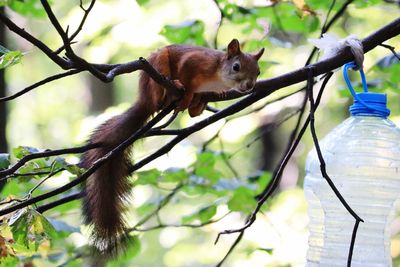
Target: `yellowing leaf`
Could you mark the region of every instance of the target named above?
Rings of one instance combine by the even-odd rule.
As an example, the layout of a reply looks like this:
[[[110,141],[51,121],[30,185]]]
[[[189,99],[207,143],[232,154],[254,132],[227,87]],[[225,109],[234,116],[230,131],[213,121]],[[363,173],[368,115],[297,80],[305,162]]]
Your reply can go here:
[[[305,2],[305,0],[293,0],[293,2],[298,9],[302,11],[302,15],[308,16],[306,15],[311,15],[315,16],[316,14],[316,12],[311,9]]]

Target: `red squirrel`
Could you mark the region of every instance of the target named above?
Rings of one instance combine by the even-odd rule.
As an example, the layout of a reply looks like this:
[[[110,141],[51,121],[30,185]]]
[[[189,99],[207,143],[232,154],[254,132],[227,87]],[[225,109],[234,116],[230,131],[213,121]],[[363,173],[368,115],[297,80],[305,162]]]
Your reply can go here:
[[[239,40],[233,39],[229,44],[226,52],[207,48],[187,45],[173,45],[167,46],[150,55],[148,61],[158,72],[174,81],[177,87],[184,89],[184,95],[178,104],[177,111],[188,109],[191,116],[197,116],[202,113],[206,105],[199,96],[203,92],[225,92],[232,89],[245,92],[254,88],[257,77],[260,73],[258,62],[263,53],[264,49],[255,54],[243,53],[240,49]],[[125,201],[131,189],[128,170],[129,164],[129,153],[128,149],[116,156],[99,168],[87,179],[84,190],[83,212],[85,223],[92,226],[92,239],[96,247],[102,252],[115,252],[118,246],[126,235],[126,225],[122,214],[126,208]],[[85,168],[91,167],[95,161],[101,158],[144,125],[153,114],[172,103],[177,98],[149,77],[148,73],[141,71],[139,82],[139,95],[135,104],[125,112],[110,119],[98,127],[90,137],[89,143],[101,146],[86,152],[82,155],[81,166]]]

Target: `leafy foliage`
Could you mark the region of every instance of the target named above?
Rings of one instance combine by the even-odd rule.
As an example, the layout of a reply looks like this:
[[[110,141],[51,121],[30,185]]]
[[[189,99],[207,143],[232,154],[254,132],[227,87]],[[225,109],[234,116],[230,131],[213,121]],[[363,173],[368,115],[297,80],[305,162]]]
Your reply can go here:
[[[134,204],[127,214],[127,220],[131,223],[130,244],[124,256],[109,262],[107,266],[160,266],[162,261],[184,257],[182,251],[188,250],[192,262],[185,262],[180,265],[213,265],[221,255],[212,255],[210,262],[195,261],[197,251],[206,246],[207,256],[218,230],[229,228],[236,217],[242,223],[256,205],[258,197],[271,181],[272,175],[270,171],[258,170],[258,149],[242,143],[253,136],[253,132],[248,136],[219,146],[217,142],[213,142],[196,154],[196,158],[185,167],[155,168],[135,173],[133,183],[135,190],[140,190],[141,194],[133,195]],[[261,72],[267,77],[282,72],[284,59],[298,65],[304,63],[302,59],[307,38],[318,36],[332,2],[315,0],[271,1],[272,5],[255,6],[249,1],[237,1],[219,0],[218,4],[222,15],[222,28],[218,41],[234,37],[240,38],[245,50],[254,51],[265,46],[268,55],[260,62]],[[90,261],[86,228],[82,225],[80,216],[81,206],[79,201],[72,201],[55,207],[43,214],[39,213],[36,206],[28,207],[3,218],[5,223],[0,227],[0,265],[11,266],[36,263],[40,266],[81,266]],[[84,171],[78,165],[69,163],[69,157],[55,156],[30,160],[9,177],[6,185],[2,191],[1,209],[52,189],[80,176]],[[213,34],[206,21],[199,18],[184,17],[180,23],[163,25],[160,34],[169,43],[183,43],[206,46],[212,43]],[[391,55],[378,61],[369,71],[371,86],[377,90],[390,91],[392,99],[398,98],[399,66],[397,58]],[[264,236],[260,245],[256,246],[251,238],[238,250],[248,258],[259,252],[265,257],[265,265],[272,266],[277,262],[289,267],[295,260],[279,258],[279,250],[274,248],[281,242],[268,240]],[[0,5],[5,5],[25,17],[44,18],[45,14],[39,0],[0,0]],[[18,146],[8,154],[0,154],[0,169],[8,168],[24,157],[45,151],[34,147]],[[346,13],[343,23],[334,30],[346,33],[353,21],[362,20],[354,13],[382,2],[376,1],[355,0],[352,12]],[[281,204],[293,199],[301,200],[299,196],[293,193],[284,197],[279,191],[272,204],[268,203],[262,209],[274,220],[285,212],[281,210],[276,211]],[[20,64],[25,54],[18,50],[12,51],[4,47],[0,47],[1,58],[0,69]],[[66,22],[75,10],[68,11],[67,7],[80,4],[52,1],[57,14],[63,14]],[[167,1],[137,0],[138,5],[145,10],[164,8]],[[167,231],[180,226],[191,229],[189,238],[183,234],[172,234]],[[104,39],[110,40],[109,36],[118,36],[118,27],[109,24]],[[76,190],[45,200],[45,205],[80,191]],[[233,152],[244,146],[248,152],[237,157]],[[336,12],[345,1],[337,1],[330,12]],[[272,227],[288,226],[285,217]],[[226,216],[228,222],[221,225],[213,226]],[[301,215],[296,213],[297,218],[290,217],[289,221],[301,221]],[[283,227],[279,232],[282,236],[291,231]],[[91,40],[88,46],[96,46],[100,40]],[[297,212],[290,209],[293,205],[287,205],[286,213]],[[183,245],[173,243],[174,238],[181,239]],[[348,97],[348,90],[342,90],[342,97]],[[123,55],[136,55],[133,49]],[[197,143],[189,141],[191,147],[198,147]],[[120,60],[116,55],[110,57],[114,61]],[[69,113],[74,108],[66,104]],[[292,237],[291,241],[303,238]],[[249,2],[247,6],[238,2]],[[113,47],[108,42],[105,47]],[[203,229],[198,228],[203,225],[208,225]],[[117,52],[123,49],[113,48]],[[343,109],[342,105],[336,109]]]
[[[41,5],[39,0],[4,0],[8,6],[16,12],[20,13],[22,15],[30,15],[34,17],[41,18],[45,18],[46,14]]]
[[[204,36],[204,22],[197,20],[192,21],[187,21],[180,24],[174,25],[165,25],[160,34],[167,38],[169,42],[178,44],[187,43],[201,46],[205,46],[206,42]]]
[[[4,69],[4,68],[12,66],[16,64],[20,63],[23,56],[23,53],[20,51],[11,51],[8,49],[0,45],[0,69]]]
[[[5,153],[0,153],[0,170],[3,169],[5,169],[9,167],[10,165],[10,158],[9,154]]]

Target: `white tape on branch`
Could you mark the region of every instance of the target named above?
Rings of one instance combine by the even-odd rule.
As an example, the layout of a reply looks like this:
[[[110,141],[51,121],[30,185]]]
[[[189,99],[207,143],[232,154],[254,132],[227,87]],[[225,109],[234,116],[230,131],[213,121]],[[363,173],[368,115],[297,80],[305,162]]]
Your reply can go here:
[[[309,42],[314,45],[322,51],[323,51],[323,55],[320,60],[323,60],[334,56],[347,47],[351,47],[351,51],[354,56],[357,67],[356,71],[363,68],[364,55],[363,48],[361,41],[354,35],[350,35],[344,39],[340,39],[335,35],[331,33],[324,33],[320,39],[309,39]]]

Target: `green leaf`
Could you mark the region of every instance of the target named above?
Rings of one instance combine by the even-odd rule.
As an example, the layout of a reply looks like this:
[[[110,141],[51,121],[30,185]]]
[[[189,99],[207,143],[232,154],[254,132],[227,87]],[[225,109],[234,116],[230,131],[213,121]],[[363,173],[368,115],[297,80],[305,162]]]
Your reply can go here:
[[[36,248],[36,250],[42,241],[50,239],[57,236],[57,232],[53,226],[43,215],[39,213],[34,210],[31,210],[31,211],[33,215],[32,225],[30,231],[31,235],[33,235],[33,240]]]
[[[21,60],[23,56],[23,53],[20,51],[9,51],[1,56],[0,59],[0,69],[3,69],[14,65],[19,63]]]
[[[2,256],[0,260],[0,266],[9,267],[16,266],[20,266],[22,265],[18,265],[21,263],[18,257],[9,254],[6,256]]]
[[[190,184],[184,186],[182,190],[182,191],[191,196],[203,195],[204,194],[209,191],[207,186],[205,184],[201,183],[202,184],[194,183],[195,184],[190,183]],[[193,177],[195,176],[191,176],[190,179],[193,180]],[[195,177],[198,178],[202,178],[200,177]],[[202,180],[204,180],[203,178]]]
[[[33,250],[36,251],[41,242],[57,235],[56,231],[49,221],[42,215],[33,209],[24,209],[14,214],[9,223],[13,237],[17,244],[25,247],[29,250]]]
[[[169,42],[178,44],[187,43],[201,46],[205,46],[206,42],[204,36],[204,31],[205,27],[203,22],[198,20],[188,21],[175,25],[167,25],[161,30],[160,34],[167,38]]]
[[[220,160],[220,155],[210,152],[206,152],[202,153],[197,156],[197,160],[194,165],[194,175],[199,176],[207,179],[214,183],[218,181],[222,176],[222,175],[215,167],[217,160]]]
[[[381,0],[358,0],[354,1],[354,3],[357,8],[364,8],[369,7],[373,5],[375,5],[382,2]]]
[[[127,259],[131,259],[137,256],[139,253],[141,249],[141,243],[139,237],[136,235],[129,237],[129,247],[125,255]]]
[[[85,171],[85,169],[81,168],[77,165],[73,164],[67,164],[65,167],[66,170],[72,174],[77,175],[75,176],[79,176],[82,175]]]
[[[139,216],[142,216],[151,212],[155,209],[157,205],[154,203],[144,203],[144,204],[134,210],[136,211]]]
[[[29,247],[28,240],[29,225],[31,221],[31,217],[25,208],[15,213],[11,218],[9,222],[9,224],[11,227],[11,231],[13,235],[13,238],[17,244],[22,245],[26,247]]]
[[[136,235],[129,237],[129,241],[128,242],[129,246],[126,251],[124,251],[123,255],[120,256],[114,260],[107,263],[107,267],[131,266],[132,264],[131,263],[132,259],[138,255],[139,255],[141,248],[141,243],[139,237]]]
[[[12,149],[13,155],[18,159],[20,159],[27,155],[40,152],[39,149],[33,147],[23,146],[19,146],[17,147]]]
[[[273,248],[259,248],[256,250],[266,252],[267,254],[272,255],[274,250]]]
[[[319,29],[320,25],[320,21],[318,17],[316,16],[307,16],[306,19],[306,23],[308,26],[308,32],[314,32]]]
[[[142,6],[148,3],[150,1],[148,0],[136,0],[136,1],[140,7],[141,6]]]
[[[10,155],[6,153],[0,153],[0,170],[3,169],[7,169],[10,165]]]
[[[216,205],[212,205],[212,206],[205,207],[201,209],[197,212],[183,217],[182,219],[182,223],[185,224],[187,224],[197,219],[200,220],[201,223],[204,223],[210,220],[216,213],[217,209]]]
[[[140,172],[137,173],[138,178],[137,179],[135,182],[135,185],[140,185],[157,184],[159,178],[162,174],[159,170],[155,169],[153,169],[149,170]]]
[[[272,179],[272,173],[268,172],[264,172],[261,176],[258,177],[257,182],[257,188],[255,194],[256,192],[256,196],[257,195],[263,192],[263,191],[270,182]]]
[[[23,15],[31,15],[35,17],[40,18],[46,17],[46,13],[39,1],[40,0],[25,0],[21,1],[19,0],[17,1],[9,1],[8,6],[16,12],[17,12]]]
[[[312,0],[305,0],[305,3],[312,9],[319,9],[328,10],[330,7],[331,3],[330,1]],[[339,5],[335,5],[335,8],[334,6],[333,11],[337,10]]]
[[[252,211],[255,207],[257,203],[254,197],[254,192],[248,188],[244,187],[240,187],[234,191],[233,197],[229,200],[228,204],[228,208],[232,211],[238,211],[248,213]]]
[[[189,174],[183,169],[174,168],[170,168],[165,171],[163,181],[170,182],[182,182],[188,180],[189,176]]]
[[[201,222],[204,223],[210,220],[216,213],[217,209],[216,205],[211,205],[213,206],[206,207],[200,210],[198,214],[198,217]]]
[[[85,170],[74,164],[71,164],[66,161],[65,158],[60,157],[56,157],[53,162],[51,166],[52,167],[52,171],[54,171],[62,168],[66,170],[72,174],[79,176],[85,172]]]

